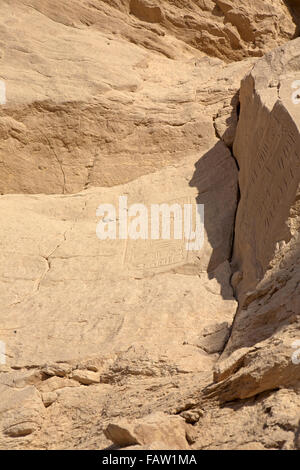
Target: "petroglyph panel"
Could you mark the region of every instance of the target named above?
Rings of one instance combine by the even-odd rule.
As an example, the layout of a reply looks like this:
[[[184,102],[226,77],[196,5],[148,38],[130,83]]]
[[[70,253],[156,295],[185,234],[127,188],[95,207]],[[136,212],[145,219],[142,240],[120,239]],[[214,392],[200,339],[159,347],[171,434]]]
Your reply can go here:
[[[290,204],[290,198],[294,197],[296,189],[300,179],[300,141],[298,132],[292,120],[287,113],[283,113],[282,105],[276,104],[267,123],[258,149],[252,160],[251,168],[249,178],[249,184],[243,196],[242,204],[243,208],[241,222],[241,229],[243,233],[247,233],[253,225],[253,220],[246,216],[250,212],[257,211],[260,215],[258,222],[261,229],[267,231],[271,230],[279,206]],[[264,237],[263,244],[268,243],[268,237]],[[260,192],[254,190],[255,187],[260,187]],[[245,211],[245,206],[248,207]]]
[[[148,208],[149,218],[149,240],[133,240],[129,239],[127,242],[126,251],[124,258],[124,264],[140,269],[147,270],[147,269],[162,270],[172,267],[180,266],[192,262],[193,256],[192,252],[187,250],[186,246],[187,242],[184,235],[184,226],[182,222],[182,239],[178,240],[174,238],[174,213],[171,211],[171,236],[170,240],[158,239],[160,240],[153,240],[150,238],[151,232],[151,205],[144,204]],[[189,204],[193,207],[193,219],[195,219],[195,212],[197,207],[195,199],[189,196],[185,196],[175,199],[159,202],[156,204],[166,204],[171,207],[172,205],[177,204],[182,208],[182,215],[184,212],[184,205]]]
[[[299,131],[300,107],[292,102],[293,84],[297,77],[295,73],[287,77],[282,74],[274,86],[270,87],[268,75],[262,79],[269,66],[263,58],[243,83],[240,95],[241,99],[241,113],[234,145],[234,152],[240,167],[239,179],[241,194],[236,223],[234,254],[232,263],[235,269],[243,272],[243,279],[238,288],[238,294],[254,289],[258,281],[262,280],[267,270],[280,261],[279,247],[283,247],[291,242],[295,233],[297,223],[292,212],[297,200],[297,195],[300,179],[300,135]]]

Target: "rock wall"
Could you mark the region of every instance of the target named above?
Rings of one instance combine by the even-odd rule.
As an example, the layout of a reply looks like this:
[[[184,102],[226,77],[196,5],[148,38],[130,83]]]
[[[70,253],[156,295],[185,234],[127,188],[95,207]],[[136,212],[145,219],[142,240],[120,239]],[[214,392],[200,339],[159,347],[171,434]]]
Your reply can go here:
[[[253,396],[265,391],[299,384],[300,368],[291,361],[294,344],[299,338],[299,313],[300,309],[299,268],[300,247],[299,242],[300,213],[299,198],[300,168],[300,111],[298,94],[300,59],[300,40],[297,39],[267,55],[257,63],[249,75],[243,80],[240,94],[241,112],[234,144],[234,153],[239,165],[239,183],[241,195],[236,219],[234,248],[232,264],[234,273],[232,279],[239,305],[229,341],[215,371],[215,375],[221,399],[228,400]]]

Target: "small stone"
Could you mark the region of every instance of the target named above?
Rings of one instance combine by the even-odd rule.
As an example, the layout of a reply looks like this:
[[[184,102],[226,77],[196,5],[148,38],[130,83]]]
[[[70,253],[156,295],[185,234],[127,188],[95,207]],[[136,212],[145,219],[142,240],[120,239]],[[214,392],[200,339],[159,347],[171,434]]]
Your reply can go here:
[[[27,421],[29,422],[24,422],[16,424],[4,430],[4,434],[5,434],[10,437],[21,437],[26,436],[33,433],[34,432],[36,428],[36,424],[33,422]]]
[[[55,402],[57,398],[57,394],[54,392],[46,392],[42,394],[42,399],[45,406],[46,407],[48,407]]]
[[[61,363],[62,364],[55,364],[47,365],[47,364],[43,367],[42,372],[47,375],[53,377],[51,376],[66,377],[71,371],[71,367],[69,364],[65,364]]]
[[[76,370],[71,374],[71,378],[76,381],[84,385],[89,385],[96,384],[100,382],[100,375],[101,374],[86,370]]]
[[[181,413],[181,417],[183,417],[187,423],[192,424],[194,424],[199,421],[200,417],[203,416],[203,411],[201,410],[202,411],[197,410],[197,411],[192,410],[188,410]]]

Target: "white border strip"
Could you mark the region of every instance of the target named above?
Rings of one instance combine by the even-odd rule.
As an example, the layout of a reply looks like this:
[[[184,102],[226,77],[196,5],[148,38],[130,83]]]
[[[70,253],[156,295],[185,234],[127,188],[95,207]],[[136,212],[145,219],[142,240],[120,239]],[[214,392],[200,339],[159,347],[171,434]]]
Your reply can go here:
[[[4,80],[0,80],[0,103],[1,105],[5,105],[6,103],[6,85]]]
[[[6,364],[6,343],[2,341],[0,341],[0,365],[2,365]]]

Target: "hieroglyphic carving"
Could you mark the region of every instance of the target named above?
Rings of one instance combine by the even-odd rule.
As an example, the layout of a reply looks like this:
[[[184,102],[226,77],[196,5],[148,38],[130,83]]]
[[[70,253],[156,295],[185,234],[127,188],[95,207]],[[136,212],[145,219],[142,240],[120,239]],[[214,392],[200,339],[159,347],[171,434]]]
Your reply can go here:
[[[145,243],[142,247],[139,243],[139,249],[134,250],[132,249],[129,250],[126,258],[126,263],[141,269],[152,269],[183,264],[187,261],[188,253],[185,249],[184,243],[176,240],[156,240]]]

